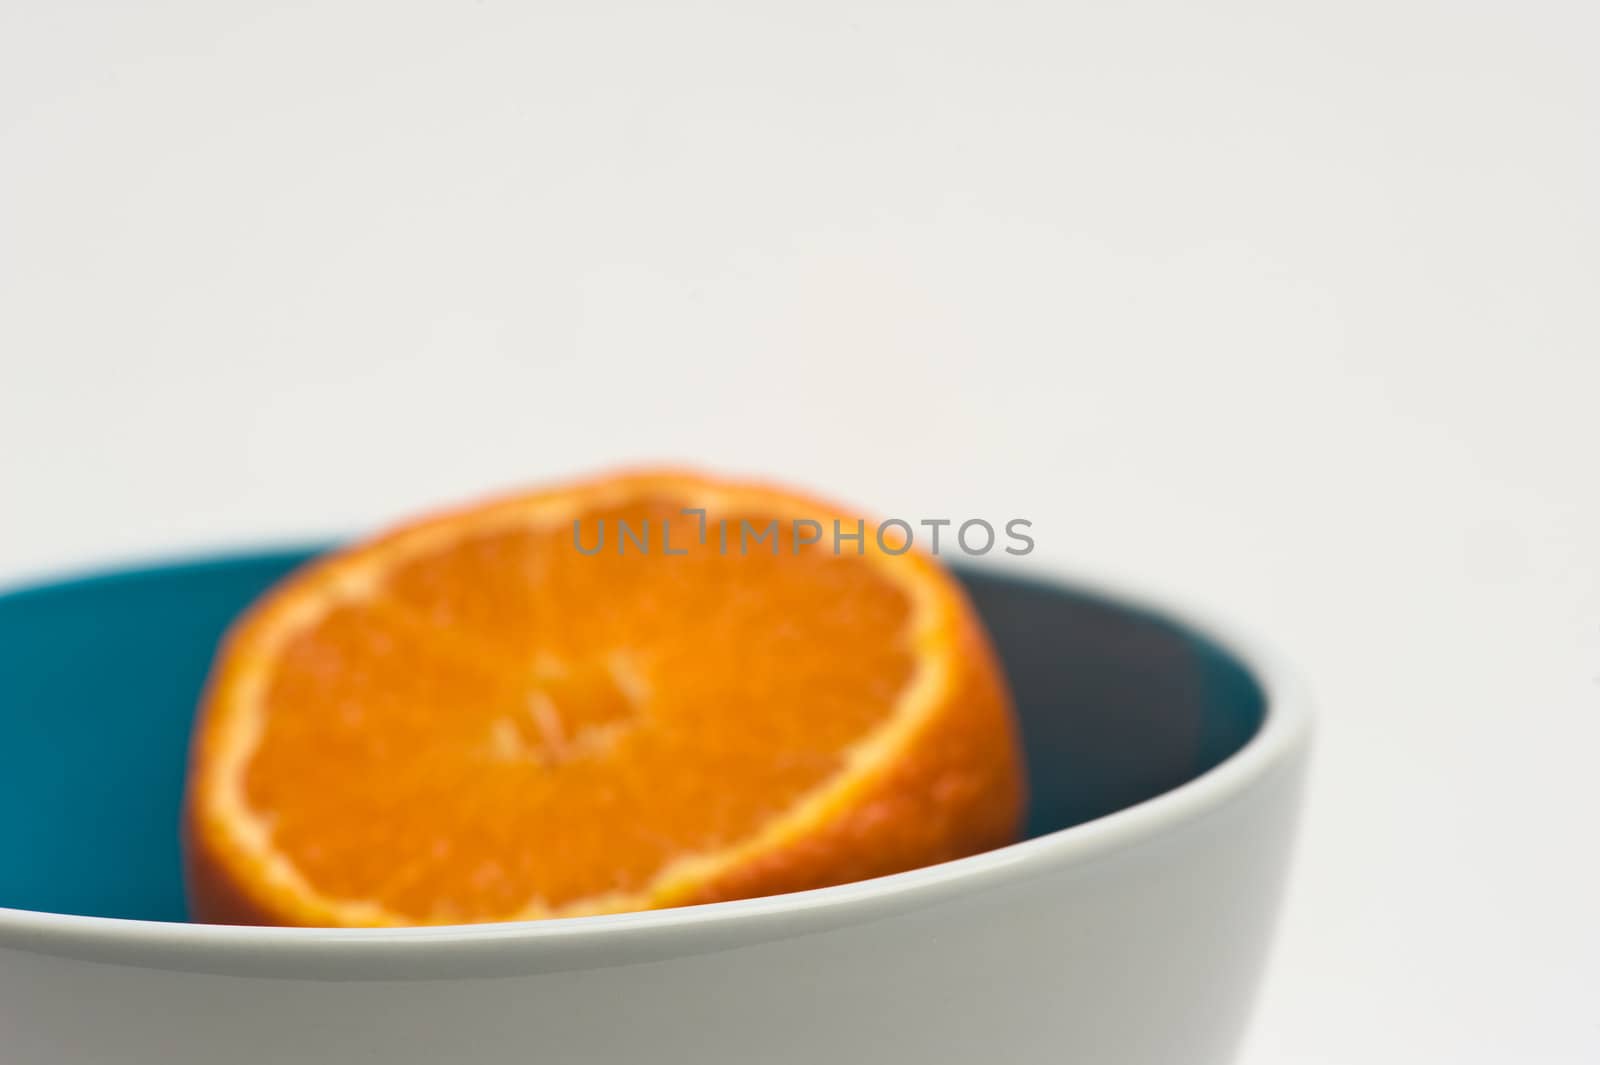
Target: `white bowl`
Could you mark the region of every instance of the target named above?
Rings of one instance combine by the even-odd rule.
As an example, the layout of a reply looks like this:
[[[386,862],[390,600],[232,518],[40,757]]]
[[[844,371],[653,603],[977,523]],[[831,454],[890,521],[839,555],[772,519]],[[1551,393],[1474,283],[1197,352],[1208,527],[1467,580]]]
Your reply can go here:
[[[221,557],[35,587],[0,598],[0,769],[10,770],[1,825],[0,908],[0,1059],[7,1065],[231,1065],[555,1063],[965,1065],[986,1061],[1130,1065],[1208,1065],[1229,1060],[1245,1022],[1274,924],[1311,731],[1305,697],[1270,654],[1188,611],[1124,594],[965,572],[1016,688],[1035,795],[1032,838],[995,851],[893,876],[802,893],[670,910],[528,923],[391,930],[326,930],[212,926],[136,917],[177,917],[176,817],[183,739],[212,640],[234,611],[303,553]]]

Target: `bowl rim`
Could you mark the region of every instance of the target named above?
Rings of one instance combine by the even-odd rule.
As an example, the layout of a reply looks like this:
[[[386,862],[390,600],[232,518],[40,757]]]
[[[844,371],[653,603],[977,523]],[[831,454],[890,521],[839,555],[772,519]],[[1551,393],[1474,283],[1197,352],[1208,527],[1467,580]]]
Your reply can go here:
[[[0,906],[0,950],[151,968],[245,976],[329,979],[426,979],[500,976],[636,963],[780,939],[888,917],[1063,867],[1084,866],[1141,846],[1166,833],[1209,816],[1298,765],[1312,742],[1312,699],[1299,673],[1263,639],[1185,598],[1148,590],[1135,579],[1086,574],[1045,559],[1027,567],[966,560],[962,568],[997,578],[1063,589],[1165,621],[1204,639],[1237,661],[1261,688],[1264,719],[1253,736],[1222,762],[1167,792],[1098,818],[971,856],[851,883],[784,894],[658,910],[516,922],[372,929],[235,926],[51,913]],[[335,538],[258,542],[162,554],[44,573],[36,579],[0,583],[0,598],[75,584],[197,567],[234,565],[292,553],[324,551]]]

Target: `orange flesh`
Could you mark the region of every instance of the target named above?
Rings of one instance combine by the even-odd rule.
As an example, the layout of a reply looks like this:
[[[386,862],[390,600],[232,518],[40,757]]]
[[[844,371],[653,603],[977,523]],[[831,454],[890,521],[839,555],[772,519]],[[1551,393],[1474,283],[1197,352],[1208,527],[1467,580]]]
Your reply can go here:
[[[718,854],[752,837],[845,769],[851,751],[897,712],[897,701],[919,669],[909,632],[914,606],[903,587],[845,547],[834,555],[831,528],[821,544],[795,549],[790,521],[797,514],[714,514],[705,545],[698,518],[682,515],[680,498],[645,499],[582,512],[581,544],[590,550],[603,523],[604,548],[588,556],[575,549],[571,517],[540,528],[525,524],[470,532],[396,561],[370,587],[352,585],[283,637],[256,712],[261,726],[253,753],[243,768],[243,802],[257,813],[274,849],[316,893],[331,899],[375,903],[391,915],[414,923],[500,919],[533,909],[553,910],[614,893],[644,892],[672,864],[687,856]],[[758,532],[778,517],[777,553],[768,541],[739,552],[740,518]],[[642,555],[633,539],[618,553],[618,519],[636,532],[649,522],[649,552]],[[716,517],[726,517],[729,554],[721,555]],[[662,528],[669,527],[672,551],[663,554]]]

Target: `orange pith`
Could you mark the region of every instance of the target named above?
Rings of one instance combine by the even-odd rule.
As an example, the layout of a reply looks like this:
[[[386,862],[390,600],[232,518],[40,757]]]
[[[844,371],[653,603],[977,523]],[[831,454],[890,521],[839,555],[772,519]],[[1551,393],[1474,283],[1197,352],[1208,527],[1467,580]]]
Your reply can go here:
[[[192,905],[200,919],[256,923],[381,926],[511,920],[653,908],[823,886],[952,858],[1009,842],[1016,830],[1023,789],[1007,694],[980,627],[954,580],[924,554],[881,551],[871,523],[835,553],[832,520],[854,533],[856,517],[788,492],[676,473],[641,472],[498,501],[435,516],[318,562],[287,580],[237,625],[220,653],[193,747],[186,821]],[[817,544],[797,543],[794,519],[818,521],[824,533]]]

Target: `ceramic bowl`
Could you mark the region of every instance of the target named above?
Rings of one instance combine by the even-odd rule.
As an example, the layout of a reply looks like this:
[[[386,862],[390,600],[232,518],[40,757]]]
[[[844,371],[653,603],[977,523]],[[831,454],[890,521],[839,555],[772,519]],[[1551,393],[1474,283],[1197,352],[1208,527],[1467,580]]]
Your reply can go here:
[[[801,893],[672,910],[527,923],[390,930],[242,928],[184,923],[177,817],[190,720],[217,636],[247,602],[308,555],[294,550],[203,558],[27,587],[0,597],[0,1058],[7,1065],[354,1065],[550,1063],[968,1065],[978,1062],[1205,1065],[1229,1060],[1245,1022],[1274,924],[1309,738],[1308,708],[1284,670],[1253,644],[1182,609],[1118,592],[985,570],[962,574],[1004,660],[1018,703],[1033,793],[1026,840],[995,851],[893,876]]]

